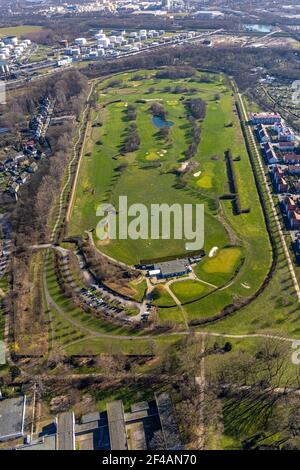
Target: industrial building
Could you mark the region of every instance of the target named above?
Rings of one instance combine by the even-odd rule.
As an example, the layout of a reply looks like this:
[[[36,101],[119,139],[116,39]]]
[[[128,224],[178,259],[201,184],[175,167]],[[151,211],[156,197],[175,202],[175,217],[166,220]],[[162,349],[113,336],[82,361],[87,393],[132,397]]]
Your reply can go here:
[[[56,443],[57,450],[75,450],[75,417],[73,412],[66,412],[61,414],[57,417],[56,422],[57,426]]]
[[[156,394],[155,397],[156,401],[162,429],[164,439],[167,450],[182,450],[182,445],[180,439],[179,429],[174,417],[174,412],[173,407],[169,393],[165,392],[160,394]]]
[[[107,404],[107,411],[109,431],[110,443],[111,450],[127,450],[127,441],[125,424],[123,404],[121,400],[116,400],[118,401],[111,402]]]
[[[186,274],[191,271],[189,260],[185,258],[179,259],[168,261],[161,262],[152,266],[148,271],[149,277],[166,278],[181,276]]]

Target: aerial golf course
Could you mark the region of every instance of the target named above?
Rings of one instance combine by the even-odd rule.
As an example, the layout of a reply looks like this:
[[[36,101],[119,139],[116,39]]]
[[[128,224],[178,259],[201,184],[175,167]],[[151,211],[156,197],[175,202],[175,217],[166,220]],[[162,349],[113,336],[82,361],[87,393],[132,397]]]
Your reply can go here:
[[[193,278],[172,282],[161,291],[162,299],[155,303],[170,307],[160,309],[162,319],[182,323],[182,313],[170,296],[170,289],[182,305],[187,321],[215,315],[228,305],[254,294],[267,276],[272,260],[272,251],[250,163],[236,110],[233,93],[227,79],[223,75],[199,72],[189,77],[175,79],[163,78],[156,71],[144,71],[124,73],[98,83],[95,90],[96,102],[91,114],[83,156],[80,166],[74,201],[68,226],[68,236],[86,236],[87,232],[92,234],[96,248],[112,258],[130,265],[138,264],[142,260],[184,256],[186,240],[166,239],[110,240],[102,241],[96,238],[95,229],[100,218],[95,215],[100,203],[110,203],[117,207],[120,194],[128,197],[128,204],[143,203],[148,207],[155,203],[205,204],[205,257],[194,268]],[[200,141],[195,154],[187,156],[187,150],[193,141],[192,124],[188,103],[196,98],[201,98],[206,106],[204,117],[192,120],[200,129]],[[241,212],[237,215],[233,210],[232,201],[223,196],[231,192],[225,153],[229,148],[231,152],[233,168]],[[139,141],[137,148],[128,150],[125,145],[133,122]],[[164,112],[164,120],[153,116],[153,103],[158,103]],[[133,111],[134,116],[129,118],[128,110]],[[161,132],[161,128],[168,128],[168,132]]]

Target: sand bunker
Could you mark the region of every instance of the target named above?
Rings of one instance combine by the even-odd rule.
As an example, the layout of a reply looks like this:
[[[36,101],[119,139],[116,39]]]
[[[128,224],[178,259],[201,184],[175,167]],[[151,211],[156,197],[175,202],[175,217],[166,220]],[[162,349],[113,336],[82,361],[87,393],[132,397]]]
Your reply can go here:
[[[213,247],[210,251],[208,255],[209,258],[211,258],[216,255],[217,252],[219,248],[217,247]]]

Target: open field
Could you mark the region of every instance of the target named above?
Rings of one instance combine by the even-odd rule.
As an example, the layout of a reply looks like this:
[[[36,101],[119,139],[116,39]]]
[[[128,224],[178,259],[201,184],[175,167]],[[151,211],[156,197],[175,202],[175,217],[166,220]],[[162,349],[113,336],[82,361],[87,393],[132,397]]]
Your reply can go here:
[[[107,202],[117,207],[120,194],[128,197],[128,204],[143,203],[149,208],[152,203],[192,203],[203,203],[205,208],[205,239],[204,248],[207,254],[214,247],[218,247],[219,251],[214,259],[205,258],[196,268],[196,275],[202,280],[219,287],[230,281],[227,290],[213,293],[188,307],[188,319],[207,316],[222,309],[237,296],[247,297],[256,292],[265,278],[271,265],[272,253],[252,172],[230,88],[224,76],[211,74],[208,82],[201,79],[203,75],[199,72],[196,77],[177,80],[157,79],[154,72],[143,72],[145,80],[134,80],[134,73],[118,74],[118,87],[111,87],[112,78],[104,81],[97,86],[98,100],[92,115],[84,156],[81,165],[74,206],[68,228],[68,235],[84,235],[87,230],[95,231],[98,220],[96,211],[99,204]],[[185,250],[185,240],[167,239],[108,240],[104,242],[97,239],[94,232],[95,244],[100,251],[129,264],[136,264],[141,260],[183,254]],[[196,155],[191,159],[192,167],[183,177],[184,185],[180,185],[180,179],[174,171],[180,169],[185,159],[185,152],[192,141],[191,126],[184,101],[198,96],[206,102],[206,115],[203,122],[197,121],[201,128],[201,141]],[[234,216],[231,201],[220,201],[219,197],[228,192],[228,181],[224,153],[229,147],[231,151],[241,208],[247,212]],[[164,141],[151,121],[150,106],[153,101],[162,103],[167,113],[167,120],[173,122],[168,140]],[[136,108],[136,123],[140,141],[138,150],[125,154],[122,149],[128,132],[127,106],[131,104]],[[185,301],[195,300],[195,296],[181,293]],[[174,93],[173,88],[176,84],[183,87],[183,91]]]
[[[28,25],[24,25],[22,26],[15,26],[0,28],[0,37],[15,35],[18,37],[23,36],[29,33],[37,31],[39,31],[43,28],[40,26]]]

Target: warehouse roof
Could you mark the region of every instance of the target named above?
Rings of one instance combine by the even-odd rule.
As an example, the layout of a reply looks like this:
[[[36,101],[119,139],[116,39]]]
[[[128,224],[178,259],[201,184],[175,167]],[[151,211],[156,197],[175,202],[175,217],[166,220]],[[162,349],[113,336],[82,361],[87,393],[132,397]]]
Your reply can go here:
[[[26,406],[26,395],[15,398],[5,399],[0,401],[0,441],[3,440],[14,439],[22,436],[24,431],[24,422]]]
[[[159,264],[154,265],[154,269],[160,269],[161,273],[162,276],[166,276],[170,275],[187,271],[187,267],[189,264],[187,259],[178,259],[176,260],[168,261],[159,263]]]
[[[73,412],[65,412],[60,414],[57,418],[57,450],[75,450],[75,418]]]
[[[124,413],[123,404],[121,400],[117,400],[107,404],[107,410],[109,430],[110,444],[111,450],[127,450],[127,440],[125,424],[124,417]]]

